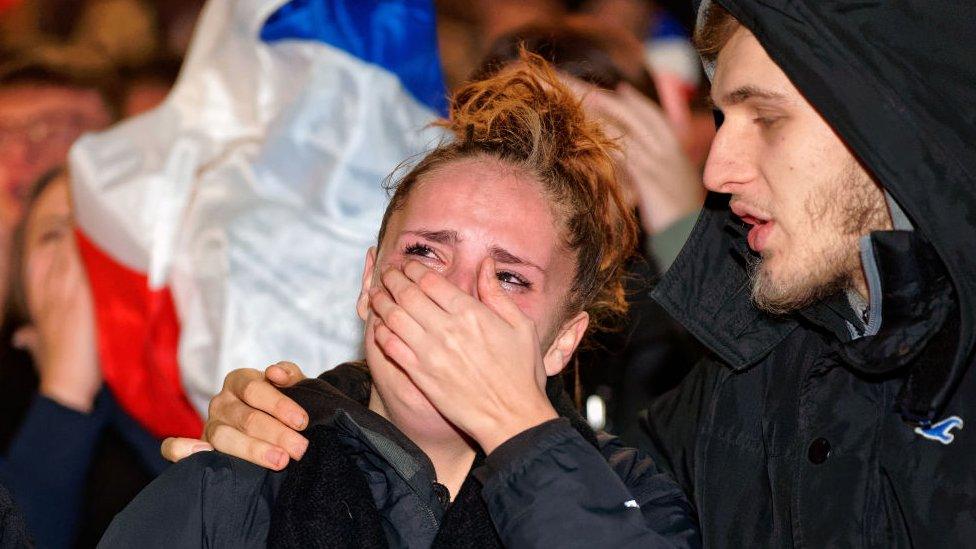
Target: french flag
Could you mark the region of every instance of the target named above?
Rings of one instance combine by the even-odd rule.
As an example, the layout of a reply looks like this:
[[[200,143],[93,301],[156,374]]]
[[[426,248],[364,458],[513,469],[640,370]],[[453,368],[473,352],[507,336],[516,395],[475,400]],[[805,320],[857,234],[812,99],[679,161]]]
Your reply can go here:
[[[211,0],[204,10],[177,84],[162,106],[101,133],[84,136],[71,150],[70,165],[80,245],[95,299],[101,361],[105,381],[128,412],[157,436],[200,436],[208,401],[229,371],[292,359],[312,375],[361,355],[362,328],[354,309],[366,247],[372,245],[388,198],[382,182],[402,161],[427,151],[443,134],[429,124],[446,110],[446,94],[438,56],[433,0]]]

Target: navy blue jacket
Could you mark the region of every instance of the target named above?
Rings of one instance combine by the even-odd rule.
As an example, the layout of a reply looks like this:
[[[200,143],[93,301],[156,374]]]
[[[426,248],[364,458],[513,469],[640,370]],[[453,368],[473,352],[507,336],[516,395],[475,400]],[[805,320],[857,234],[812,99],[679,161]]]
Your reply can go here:
[[[41,395],[35,395],[16,435],[11,441],[6,454],[0,461],[0,482],[9,489],[11,496],[24,515],[31,535],[39,546],[53,548],[74,546],[82,526],[89,474],[98,455],[99,444],[108,427],[112,427],[135,452],[142,467],[151,475],[159,474],[167,464],[159,454],[159,442],[123,412],[106,389],[97,396],[92,412],[85,414],[65,407]]]

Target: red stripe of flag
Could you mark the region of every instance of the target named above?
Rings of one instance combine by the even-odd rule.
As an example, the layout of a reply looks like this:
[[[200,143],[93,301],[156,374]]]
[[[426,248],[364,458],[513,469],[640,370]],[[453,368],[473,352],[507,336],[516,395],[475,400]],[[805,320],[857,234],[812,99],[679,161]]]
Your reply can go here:
[[[200,437],[203,425],[202,420],[185,395],[180,378],[178,360],[178,347],[180,328],[172,296],[169,287],[150,291],[146,275],[122,265],[99,248],[80,231],[76,231],[79,247],[89,278],[95,303],[99,353],[104,379],[123,408],[155,436],[161,438],[169,436]]]

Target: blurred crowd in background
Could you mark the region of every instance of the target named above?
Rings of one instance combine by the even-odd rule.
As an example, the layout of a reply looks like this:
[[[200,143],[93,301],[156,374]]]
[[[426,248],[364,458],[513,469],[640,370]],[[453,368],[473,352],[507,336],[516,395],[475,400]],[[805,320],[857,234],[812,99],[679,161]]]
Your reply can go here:
[[[70,176],[64,168],[71,143],[85,132],[98,131],[158,106],[176,80],[204,2],[197,0],[0,0],[0,282],[3,319],[0,346],[0,451],[3,479],[26,516],[32,533],[43,546],[93,546],[112,517],[164,467],[156,439],[118,405],[104,386],[99,367],[98,332],[112,327],[95,326],[92,297],[73,231]],[[580,354],[571,382],[592,425],[631,437],[639,409],[677,383],[701,351],[647,296],[655,278],[669,266],[690,230],[703,196],[699,174],[715,129],[699,62],[687,37],[692,23],[691,2],[655,2],[651,0],[440,0],[436,2],[439,50],[448,89],[476,76],[482,68],[517,57],[519,44],[549,59],[562,71],[607,90],[619,90],[622,83],[637,91],[587,105],[621,141],[620,175],[643,226],[642,242],[631,267],[631,311],[623,326]]]

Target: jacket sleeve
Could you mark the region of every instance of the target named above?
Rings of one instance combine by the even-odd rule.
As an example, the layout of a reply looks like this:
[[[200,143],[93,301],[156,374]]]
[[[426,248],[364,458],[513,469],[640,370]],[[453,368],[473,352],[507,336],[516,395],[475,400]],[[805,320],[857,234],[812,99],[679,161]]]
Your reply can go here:
[[[108,422],[106,396],[104,392],[96,400],[92,413],[86,414],[68,408],[42,395],[36,395],[16,436],[12,441],[5,459],[0,462],[0,477],[23,512],[30,531],[41,547],[70,547],[73,543],[80,516],[86,477],[92,461],[99,436]]]
[[[503,544],[512,547],[694,547],[700,546],[698,530],[691,509],[679,487],[667,476],[659,473],[648,460],[634,451],[625,456],[610,450],[613,457],[610,461],[580,435],[566,419],[555,419],[521,433],[497,448],[474,473],[483,484],[483,496]]]
[[[112,522],[99,544],[98,548],[180,548],[215,547],[256,548],[265,546],[270,521],[273,498],[266,478],[270,473],[257,466],[217,452],[208,451],[196,453],[171,466],[144,489]]]

